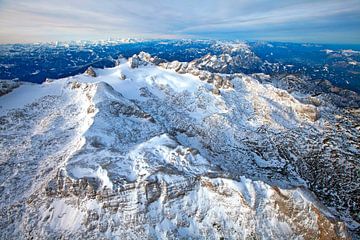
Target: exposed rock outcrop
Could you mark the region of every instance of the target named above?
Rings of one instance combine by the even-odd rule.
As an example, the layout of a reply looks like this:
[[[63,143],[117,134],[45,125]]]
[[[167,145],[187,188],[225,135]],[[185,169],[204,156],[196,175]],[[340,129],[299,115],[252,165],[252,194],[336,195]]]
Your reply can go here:
[[[14,89],[20,86],[20,83],[16,81],[8,80],[0,80],[0,96],[2,96],[10,92]]]
[[[85,74],[92,77],[96,77],[97,75],[94,69],[90,66],[85,72]]]

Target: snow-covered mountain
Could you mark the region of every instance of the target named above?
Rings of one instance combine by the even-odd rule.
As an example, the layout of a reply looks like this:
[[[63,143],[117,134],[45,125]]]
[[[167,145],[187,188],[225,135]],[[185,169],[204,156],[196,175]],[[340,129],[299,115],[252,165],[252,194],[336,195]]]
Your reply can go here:
[[[197,65],[200,69],[224,74],[243,73],[247,74],[262,73],[272,76],[288,74],[293,74],[299,76],[305,76],[309,83],[322,79],[328,80],[335,86],[351,90],[360,93],[360,51],[360,46],[306,44],[271,42],[251,42],[208,40],[171,40],[117,39],[109,39],[98,41],[78,41],[30,44],[12,44],[0,45],[0,79],[10,79],[38,83],[42,83],[48,78],[58,79],[75,75],[82,73],[90,66],[98,68],[113,67],[119,55],[129,58],[134,54],[144,51],[168,61],[176,60],[189,62],[197,59]]]
[[[359,94],[332,86],[329,82],[320,81],[307,86],[301,77],[291,75],[272,77],[262,74],[247,75],[239,73],[227,74],[217,70],[242,59],[209,56],[189,62],[168,62],[143,52],[128,59],[118,59],[116,68],[88,69],[86,73],[41,84],[23,83],[19,85],[2,82],[0,109],[0,234],[3,239],[33,238],[38,239],[70,238],[111,239],[189,239],[348,239],[359,235],[359,170]]]

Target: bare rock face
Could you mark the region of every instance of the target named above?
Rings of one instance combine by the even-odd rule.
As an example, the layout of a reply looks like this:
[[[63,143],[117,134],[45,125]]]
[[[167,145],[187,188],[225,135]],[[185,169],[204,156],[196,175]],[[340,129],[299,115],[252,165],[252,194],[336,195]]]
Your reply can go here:
[[[220,95],[220,93],[219,89],[215,87],[214,89],[213,87],[212,93],[216,95]]]
[[[138,54],[134,54],[131,58],[128,59],[128,63],[131,68],[136,68],[140,66],[140,65],[145,66],[149,64],[160,65],[164,63],[165,62],[164,60],[157,57],[152,57],[149,53],[141,52],[137,55]]]
[[[190,73],[195,76],[199,76],[200,74],[200,70],[197,69],[192,67],[191,65],[190,68],[189,73]]]
[[[219,75],[215,75],[213,79],[214,79],[213,82],[213,83],[216,88],[219,88],[223,86],[223,78]]]
[[[180,70],[182,66],[182,65],[183,64],[178,61],[171,61],[173,62],[168,62],[160,65],[163,66],[167,69],[172,69],[176,71],[176,72]]]
[[[213,85],[215,89],[232,89],[235,87],[234,86],[231,82],[231,77],[213,73],[207,71],[201,70],[196,65],[195,61],[193,61],[189,63],[182,63],[178,61],[173,61],[171,62],[161,63],[158,65],[167,69],[172,69],[177,72],[181,74],[189,73],[195,76],[198,76],[201,81],[205,81]],[[211,55],[207,55],[207,58],[211,59]]]
[[[311,104],[317,107],[321,106],[322,102],[321,104],[321,100],[316,97],[313,97],[311,96],[307,98],[307,103]]]
[[[122,73],[120,73],[120,78],[119,76],[120,80],[125,80],[126,79],[126,75]]]
[[[203,81],[210,82],[210,79],[214,78],[212,77],[214,76],[210,73],[205,71],[201,71],[200,76],[199,74],[199,79]]]
[[[320,118],[320,114],[318,110],[314,107],[309,105],[297,109],[297,113],[304,116],[305,117],[314,122],[318,120]]]
[[[96,77],[97,75],[94,69],[90,66],[85,72],[85,74],[92,77]]]
[[[137,55],[133,55],[132,57],[128,59],[128,63],[130,67],[131,68],[135,68],[139,67],[140,61],[141,61],[139,57]]]
[[[222,73],[231,74],[239,72],[243,72],[247,73],[247,70],[251,68],[253,69],[256,68],[260,69],[262,62],[249,48],[246,44],[240,44],[243,46],[219,46],[224,52],[218,55],[214,55],[208,54],[198,59],[191,61],[196,65],[198,69],[208,71],[215,73]]]
[[[233,89],[234,87],[234,86],[230,79],[229,78],[225,78],[223,81],[223,83],[222,87],[225,89]]]
[[[150,54],[145,52],[140,52],[138,55],[139,59],[144,62],[151,62],[152,58]]]

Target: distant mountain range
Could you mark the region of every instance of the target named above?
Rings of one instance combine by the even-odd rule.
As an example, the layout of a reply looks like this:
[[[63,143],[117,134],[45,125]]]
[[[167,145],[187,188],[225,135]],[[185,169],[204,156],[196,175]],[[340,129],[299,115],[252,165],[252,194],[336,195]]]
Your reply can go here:
[[[83,72],[89,65],[100,68],[113,66],[119,56],[129,57],[142,51],[169,61],[175,60],[186,61],[202,58],[206,55],[216,56],[223,61],[229,61],[229,66],[220,72],[227,73],[235,73],[240,72],[248,74],[257,73],[263,73],[271,75],[286,74],[297,74],[306,77],[310,80],[328,80],[336,86],[359,92],[360,88],[360,46],[338,45],[302,44],[292,43],[262,42],[212,41],[204,40],[200,41],[190,40],[166,40],[150,41],[131,39],[122,39],[92,42],[85,41],[61,43],[13,45],[0,45],[0,79],[15,79],[32,82],[41,83],[47,78],[59,78],[69,76]]]

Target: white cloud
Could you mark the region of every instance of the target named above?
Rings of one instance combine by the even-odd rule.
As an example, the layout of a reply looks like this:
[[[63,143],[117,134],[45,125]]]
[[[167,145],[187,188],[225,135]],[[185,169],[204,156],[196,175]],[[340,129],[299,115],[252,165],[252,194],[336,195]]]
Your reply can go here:
[[[329,41],[338,41],[337,32],[344,32],[344,26],[348,28],[346,32],[352,35],[351,41],[360,41],[360,30],[357,26],[360,22],[360,5],[358,0],[333,0],[307,1],[284,0],[278,1],[256,0],[227,0],[217,1],[193,0],[175,1],[165,0],[151,1],[145,0],[119,1],[113,0],[101,1],[79,0],[75,1],[65,0],[40,0],[34,1],[26,0],[10,1],[12,0],[0,1],[0,42],[21,42],[90,39],[99,39],[111,37],[130,37],[155,38],[178,37],[231,37],[242,36],[246,39],[246,31],[254,38],[262,38],[277,32],[285,35],[277,38],[286,38],[301,33],[306,36],[306,32],[311,33],[312,40],[316,29],[321,27],[323,32],[327,27],[330,34],[319,35],[317,40],[322,41],[325,35]],[[347,41],[345,33],[342,41]],[[293,27],[293,32],[289,31]],[[335,22],[337,26],[333,26]]]

